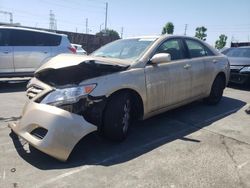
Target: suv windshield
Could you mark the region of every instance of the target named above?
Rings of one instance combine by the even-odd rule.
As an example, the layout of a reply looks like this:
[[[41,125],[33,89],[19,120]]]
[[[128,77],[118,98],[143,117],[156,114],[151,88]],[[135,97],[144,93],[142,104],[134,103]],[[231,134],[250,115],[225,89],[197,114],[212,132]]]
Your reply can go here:
[[[157,38],[139,38],[135,39],[124,39],[115,41],[102,47],[91,54],[91,55],[95,56],[104,57],[109,57],[113,58],[124,59],[135,60],[139,58],[143,53],[156,39]]]
[[[229,57],[245,57],[250,58],[250,48],[232,48],[234,49],[230,49],[225,55],[227,55]]]

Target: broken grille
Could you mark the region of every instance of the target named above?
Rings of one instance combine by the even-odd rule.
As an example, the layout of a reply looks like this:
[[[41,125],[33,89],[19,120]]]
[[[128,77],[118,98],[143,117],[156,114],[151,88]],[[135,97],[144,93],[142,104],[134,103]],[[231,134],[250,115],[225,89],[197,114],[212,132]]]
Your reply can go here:
[[[33,98],[41,92],[43,91],[43,88],[33,85],[27,89],[26,94],[29,99],[32,99]]]

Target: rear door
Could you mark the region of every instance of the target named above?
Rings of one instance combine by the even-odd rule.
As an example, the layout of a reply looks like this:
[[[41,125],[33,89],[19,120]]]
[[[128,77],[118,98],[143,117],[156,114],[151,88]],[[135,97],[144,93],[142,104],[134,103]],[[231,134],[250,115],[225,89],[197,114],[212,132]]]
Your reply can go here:
[[[50,41],[51,51],[51,55],[52,57],[62,53],[68,53],[70,52],[69,47],[71,46],[68,40],[64,41],[63,37],[59,35],[51,35],[50,38],[49,43]]]
[[[31,31],[21,30],[13,30],[12,33],[12,44],[14,48],[14,62],[15,72],[34,72],[42,63],[43,62],[51,56],[51,48],[48,44],[47,39],[48,41],[48,34]]]
[[[155,53],[155,54],[160,53],[169,53],[171,56],[171,61],[155,65],[148,64],[145,69],[146,80],[146,84],[148,101],[148,107],[150,111],[154,111],[162,108],[176,104],[186,100],[190,98],[191,78],[190,70],[188,64],[189,59],[187,59],[181,40],[177,38],[175,39],[168,39],[159,46]]]
[[[201,96],[204,94],[208,86],[208,85],[211,81],[211,71],[208,67],[211,62],[213,57],[213,53],[205,46],[200,42],[197,40],[186,38],[185,41],[186,46],[188,50],[190,61],[189,63],[192,68],[191,69],[192,79],[191,88],[192,86],[191,93],[191,97],[194,98]]]
[[[7,29],[0,29],[0,73],[12,73],[14,72],[13,55],[13,48],[10,44],[9,37],[10,39],[10,31]]]

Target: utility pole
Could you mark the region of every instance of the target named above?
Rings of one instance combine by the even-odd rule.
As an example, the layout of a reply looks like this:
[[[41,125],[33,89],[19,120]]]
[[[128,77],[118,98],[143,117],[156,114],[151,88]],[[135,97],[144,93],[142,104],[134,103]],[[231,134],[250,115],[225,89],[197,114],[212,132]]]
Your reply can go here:
[[[186,31],[187,31],[188,24],[185,24],[185,28],[184,35],[186,35]]]
[[[234,36],[232,34],[231,41],[232,43],[234,40]]]
[[[11,12],[4,11],[0,11],[0,13],[4,14],[8,14],[10,18],[9,17],[10,24],[13,24],[13,13]]]
[[[52,10],[50,10],[49,19],[50,23],[49,21],[49,29],[52,30],[56,30],[56,26],[57,28],[56,24],[57,25],[55,18],[55,15]]]
[[[106,5],[105,18],[105,32],[107,29],[107,22],[108,8],[108,3],[106,1]]]
[[[54,30],[57,30],[57,20],[55,18],[54,23]]]
[[[86,28],[86,34],[88,34],[88,18],[86,18],[85,26]]]
[[[122,26],[121,30],[121,34],[120,35],[122,40],[123,36],[124,28]]]
[[[101,24],[100,25],[100,31],[101,33],[103,23]]]

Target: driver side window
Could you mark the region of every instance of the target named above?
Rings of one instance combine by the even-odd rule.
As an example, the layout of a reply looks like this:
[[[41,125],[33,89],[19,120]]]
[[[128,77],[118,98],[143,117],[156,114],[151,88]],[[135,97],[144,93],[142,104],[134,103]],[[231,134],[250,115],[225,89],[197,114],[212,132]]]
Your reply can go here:
[[[180,43],[178,39],[171,39],[169,40],[168,40],[164,42],[160,45],[156,51],[155,55],[156,54],[161,53],[169,53],[171,57],[171,60],[175,60],[184,59],[184,56],[181,48]]]

